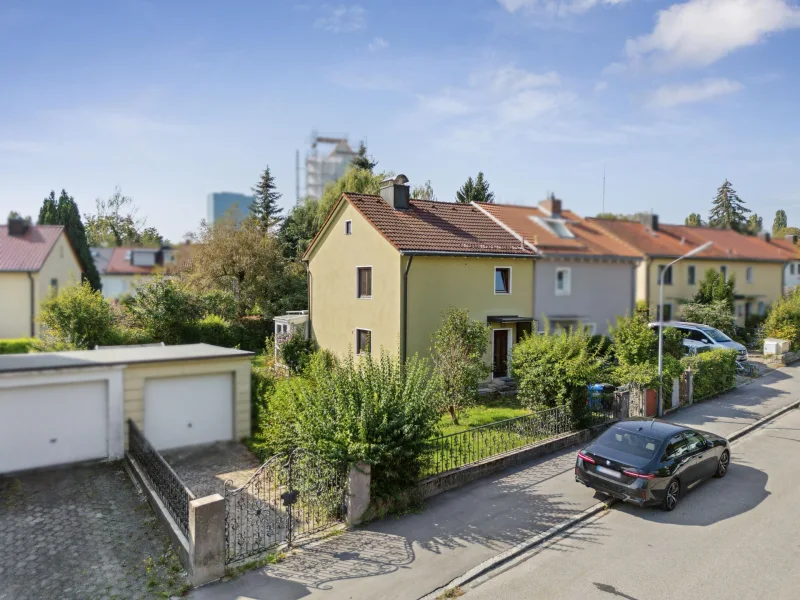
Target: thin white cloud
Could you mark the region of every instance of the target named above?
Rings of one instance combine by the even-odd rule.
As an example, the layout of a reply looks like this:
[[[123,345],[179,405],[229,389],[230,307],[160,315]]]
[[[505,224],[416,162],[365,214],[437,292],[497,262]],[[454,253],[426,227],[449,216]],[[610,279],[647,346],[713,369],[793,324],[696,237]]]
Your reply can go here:
[[[696,83],[666,86],[659,87],[652,95],[650,99],[650,105],[667,109],[680,105],[706,101],[721,96],[736,93],[743,88],[742,84],[736,81],[722,78],[716,79],[707,79]]]
[[[630,0],[497,0],[500,5],[507,11],[513,14],[519,11],[523,11],[531,13],[541,13],[556,16],[565,16],[582,14],[599,5],[606,6],[610,6],[622,4]]]
[[[386,49],[389,45],[388,41],[381,37],[375,37],[368,45],[368,49],[372,52],[378,52],[384,49]]]
[[[607,82],[605,81],[599,81],[595,84],[594,89],[594,91],[598,93],[603,92],[607,90],[609,86]]]
[[[325,15],[317,19],[313,25],[317,28],[322,29],[336,33],[350,33],[366,28],[366,12],[364,8],[359,5],[341,5],[333,6],[327,5],[323,7]]]
[[[690,0],[684,3],[676,4],[657,13],[655,28],[650,34],[627,40],[626,53],[632,62],[648,59],[663,67],[694,66],[707,66],[739,49],[757,44],[774,32],[800,27],[800,9],[786,0]]]

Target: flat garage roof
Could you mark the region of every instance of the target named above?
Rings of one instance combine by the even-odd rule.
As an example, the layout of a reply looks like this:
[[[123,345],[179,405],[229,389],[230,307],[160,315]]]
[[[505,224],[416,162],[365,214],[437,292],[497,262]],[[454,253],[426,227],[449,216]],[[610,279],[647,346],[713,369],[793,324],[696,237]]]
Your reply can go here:
[[[144,347],[126,347],[80,351],[0,355],[0,374],[17,372],[62,369],[85,368],[140,363],[181,361],[223,358],[249,357],[255,354],[252,352],[203,344]]]

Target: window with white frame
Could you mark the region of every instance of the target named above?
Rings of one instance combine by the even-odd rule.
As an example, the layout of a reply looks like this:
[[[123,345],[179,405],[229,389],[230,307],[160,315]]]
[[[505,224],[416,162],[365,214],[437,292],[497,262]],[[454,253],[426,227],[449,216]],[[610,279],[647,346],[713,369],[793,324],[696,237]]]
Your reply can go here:
[[[671,265],[668,269],[665,265],[660,265],[659,270],[658,283],[661,284],[663,277],[663,285],[672,285],[673,281],[672,278],[673,272],[673,268]]]
[[[687,281],[689,285],[696,285],[696,269],[695,265],[689,265],[687,268]]]
[[[356,329],[356,355],[371,354],[371,331],[364,329]]]
[[[753,283],[753,267],[749,266],[746,269],[746,282],[749,283]]]
[[[368,299],[372,297],[372,267],[357,267],[357,297]]]
[[[570,295],[571,291],[571,268],[561,267],[555,269],[555,296],[563,296]]]
[[[588,336],[593,336],[596,334],[596,323],[586,322],[584,322],[583,325]]]
[[[345,235],[351,235],[352,233],[352,221],[350,220],[346,220],[345,223]]]
[[[495,267],[494,288],[495,294],[511,294],[511,267]]]
[[[720,268],[720,272],[722,276],[724,281],[727,282],[728,278],[728,270],[727,266],[723,265]]]

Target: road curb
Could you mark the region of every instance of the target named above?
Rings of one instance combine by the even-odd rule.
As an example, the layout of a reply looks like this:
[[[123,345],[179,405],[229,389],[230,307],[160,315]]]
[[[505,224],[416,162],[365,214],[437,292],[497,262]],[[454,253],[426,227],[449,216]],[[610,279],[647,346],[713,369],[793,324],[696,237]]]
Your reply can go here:
[[[419,600],[435,600],[447,591],[464,586],[480,578],[501,566],[512,561],[531,549],[553,538],[580,523],[606,510],[619,501],[613,499],[598,503],[568,519],[556,525],[544,532],[526,540],[483,562],[447,584],[419,598]],[[753,423],[738,430],[726,438],[731,442],[738,440],[757,429],[788,412],[800,408],[800,399],[761,418]]]

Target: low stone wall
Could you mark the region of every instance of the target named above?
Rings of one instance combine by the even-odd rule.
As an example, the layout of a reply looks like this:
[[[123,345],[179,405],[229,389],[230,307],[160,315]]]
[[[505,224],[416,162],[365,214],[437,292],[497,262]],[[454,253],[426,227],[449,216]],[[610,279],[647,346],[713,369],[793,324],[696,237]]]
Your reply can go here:
[[[595,427],[563,435],[541,442],[488,458],[481,461],[442,473],[428,477],[418,482],[415,496],[425,499],[464,485],[470,482],[508,468],[522,464],[572,446],[586,443],[606,429],[612,423],[607,423]]]
[[[765,356],[765,363],[770,366],[777,367],[788,365],[800,360],[800,352],[789,352],[779,355],[769,355]]]

